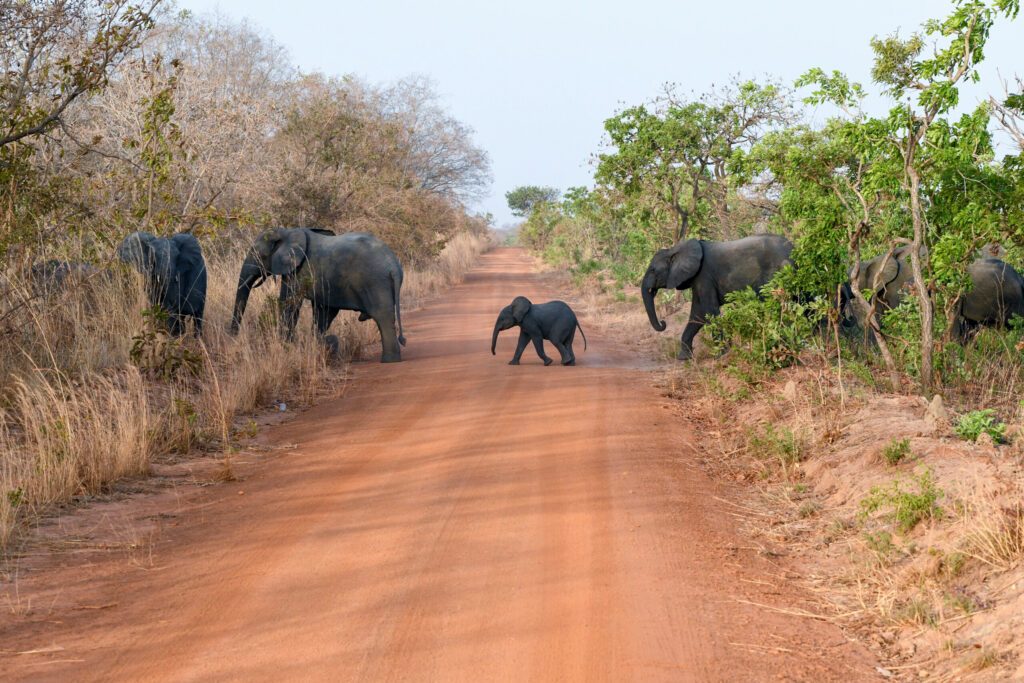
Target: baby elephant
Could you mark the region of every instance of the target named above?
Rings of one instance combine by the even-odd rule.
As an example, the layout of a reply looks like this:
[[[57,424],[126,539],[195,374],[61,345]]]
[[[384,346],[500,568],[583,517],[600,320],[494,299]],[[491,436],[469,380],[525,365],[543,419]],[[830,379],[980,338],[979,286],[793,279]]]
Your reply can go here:
[[[532,304],[527,298],[520,296],[514,299],[510,305],[503,308],[498,317],[493,332],[491,349],[494,356],[498,333],[514,326],[520,326],[520,335],[515,353],[509,365],[518,365],[522,354],[530,340],[545,365],[550,365],[553,360],[545,355],[543,347],[543,339],[551,341],[561,354],[561,365],[575,365],[575,357],[572,347],[575,331],[579,328],[586,348],[586,338],[573,310],[562,301],[553,301],[542,304]]]

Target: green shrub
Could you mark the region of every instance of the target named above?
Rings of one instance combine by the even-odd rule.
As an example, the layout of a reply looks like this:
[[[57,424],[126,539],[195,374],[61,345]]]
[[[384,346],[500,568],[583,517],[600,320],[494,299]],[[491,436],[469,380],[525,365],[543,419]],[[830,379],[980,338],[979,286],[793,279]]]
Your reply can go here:
[[[894,466],[903,461],[906,457],[910,455],[909,438],[894,440],[885,447],[882,454],[885,460],[890,466]]]
[[[895,480],[887,487],[872,487],[868,495],[860,503],[862,519],[879,510],[885,510],[887,515],[895,524],[899,532],[905,534],[912,531],[922,520],[940,518],[943,513],[937,502],[945,493],[936,487],[931,471],[927,470],[915,479],[916,491],[905,490],[901,481]]]
[[[748,437],[748,446],[757,457],[768,460],[776,460],[784,471],[788,471],[791,467],[804,459],[804,451],[802,439],[791,430],[785,427],[777,428],[770,424],[764,427],[763,433],[749,432]]]
[[[1004,441],[1005,437],[1006,424],[997,420],[994,409],[983,409],[969,412],[960,417],[955,428],[956,434],[966,440],[974,442],[983,433],[989,434],[996,443]]]
[[[769,285],[763,289],[761,298],[750,288],[728,294],[720,315],[713,318],[705,328],[710,347],[717,352],[724,352],[728,347],[740,358],[755,366],[768,370],[775,370],[794,364],[803,350],[815,342],[816,325],[823,315],[818,303],[807,305],[795,302],[783,290],[769,290]]]

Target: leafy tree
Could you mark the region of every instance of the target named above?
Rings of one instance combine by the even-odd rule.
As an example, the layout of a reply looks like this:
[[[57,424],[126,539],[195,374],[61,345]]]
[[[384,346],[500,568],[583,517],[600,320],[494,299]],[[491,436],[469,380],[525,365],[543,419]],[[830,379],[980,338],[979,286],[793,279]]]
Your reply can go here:
[[[46,215],[64,208],[67,204],[64,183],[38,173],[33,162],[44,136],[64,125],[76,102],[103,89],[107,84],[111,74],[140,44],[153,25],[153,15],[162,0],[154,0],[136,5],[124,0],[42,0],[35,2],[0,0],[0,189],[3,219],[0,223],[0,253],[5,255],[12,244],[25,242],[37,236]]]
[[[720,224],[728,211],[728,176],[734,157],[755,142],[766,128],[790,120],[790,106],[787,94],[775,84],[762,85],[747,80],[726,91],[689,101],[679,99],[671,89],[654,104],[630,107],[605,121],[605,130],[615,151],[598,155],[595,180],[618,191],[628,200],[641,204],[648,202],[652,205],[649,217],[657,221],[667,212],[676,219],[678,240],[686,237],[693,224],[706,229],[708,220],[714,215]]]
[[[539,205],[545,203],[553,203],[558,201],[560,194],[559,190],[553,187],[530,185],[525,184],[505,193],[507,203],[513,214],[519,217],[528,218]]]
[[[945,20],[926,22],[923,33],[904,38],[892,36],[871,41],[875,55],[872,77],[896,103],[883,119],[849,114],[850,106],[863,95],[862,89],[835,71],[830,76],[818,68],[807,73],[797,85],[816,85],[810,101],[831,102],[848,110],[846,122],[832,124],[840,139],[853,143],[853,165],[839,163],[832,177],[845,177],[846,190],[858,202],[842,201],[843,192],[834,188],[840,203],[861,213],[857,229],[850,234],[857,268],[860,241],[881,225],[883,235],[908,245],[920,323],[920,380],[926,391],[932,388],[935,317],[932,291],[941,295],[948,315],[954,315],[956,298],[965,290],[967,256],[996,232],[1001,207],[1006,201],[1005,190],[990,166],[992,150],[986,106],[954,122],[946,118],[958,103],[958,86],[966,79],[977,79],[977,70],[990,30],[1000,16],[1014,17],[1019,9],[1019,0],[998,0],[990,4],[977,0],[956,0],[952,13]],[[936,37],[937,45],[926,46],[926,37]],[[925,262],[923,247],[931,249],[929,262]],[[855,183],[848,176],[855,169]]]
[[[81,96],[104,86],[113,69],[136,48],[153,23],[152,15],[162,0],[153,0],[143,5],[132,4],[125,0],[44,0],[40,2],[25,2],[18,0],[0,0],[0,16],[4,24],[0,53],[0,148],[46,132],[59,124],[69,106]]]
[[[928,223],[922,183],[938,163],[949,158],[940,154],[956,140],[943,135],[943,129],[950,130],[954,127],[944,123],[934,128],[940,116],[947,114],[959,103],[958,85],[966,79],[977,80],[977,66],[983,60],[985,46],[991,29],[1000,16],[1012,18],[1019,12],[1020,0],[997,0],[990,4],[981,0],[957,0],[951,13],[944,21],[931,20],[924,25],[925,35],[943,38],[946,43],[926,52],[924,39],[918,33],[904,40],[896,36],[871,41],[876,58],[871,77],[900,103],[891,109],[886,120],[888,140],[897,150],[903,162],[901,183],[909,198],[909,212],[912,225],[911,262],[917,299],[921,315],[921,382],[927,392],[933,386],[933,331],[934,309],[919,249],[928,242]],[[906,96],[916,92],[916,103]]]

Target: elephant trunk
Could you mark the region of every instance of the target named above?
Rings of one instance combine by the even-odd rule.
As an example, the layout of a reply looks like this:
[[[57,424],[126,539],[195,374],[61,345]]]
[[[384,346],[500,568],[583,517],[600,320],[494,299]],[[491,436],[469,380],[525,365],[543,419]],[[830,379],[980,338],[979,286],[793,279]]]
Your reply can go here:
[[[648,275],[644,278],[641,286],[643,302],[651,325],[656,330],[660,332],[665,330],[667,326],[664,320],[659,320],[656,312],[654,300],[658,290],[654,282],[652,277]]]
[[[500,321],[496,321],[493,332],[492,337],[491,349],[492,355],[496,355],[496,344],[499,333],[501,330]]]
[[[250,255],[243,263],[240,273],[230,328],[231,334],[237,334],[252,289],[259,286],[265,278],[264,270]]]

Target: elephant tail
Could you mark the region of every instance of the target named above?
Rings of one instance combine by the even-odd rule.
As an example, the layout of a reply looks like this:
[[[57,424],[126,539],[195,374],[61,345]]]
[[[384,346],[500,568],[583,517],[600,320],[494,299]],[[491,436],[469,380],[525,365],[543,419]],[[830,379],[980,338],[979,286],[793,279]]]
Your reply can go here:
[[[403,333],[400,308],[400,299],[401,277],[399,274],[396,278],[396,274],[393,270],[391,274],[393,299],[398,330],[398,341],[403,348],[406,344],[406,340]]]
[[[584,349],[586,352],[587,346],[587,341],[584,333],[581,326],[580,325],[577,320],[576,325],[576,326],[579,330],[584,342]]]

